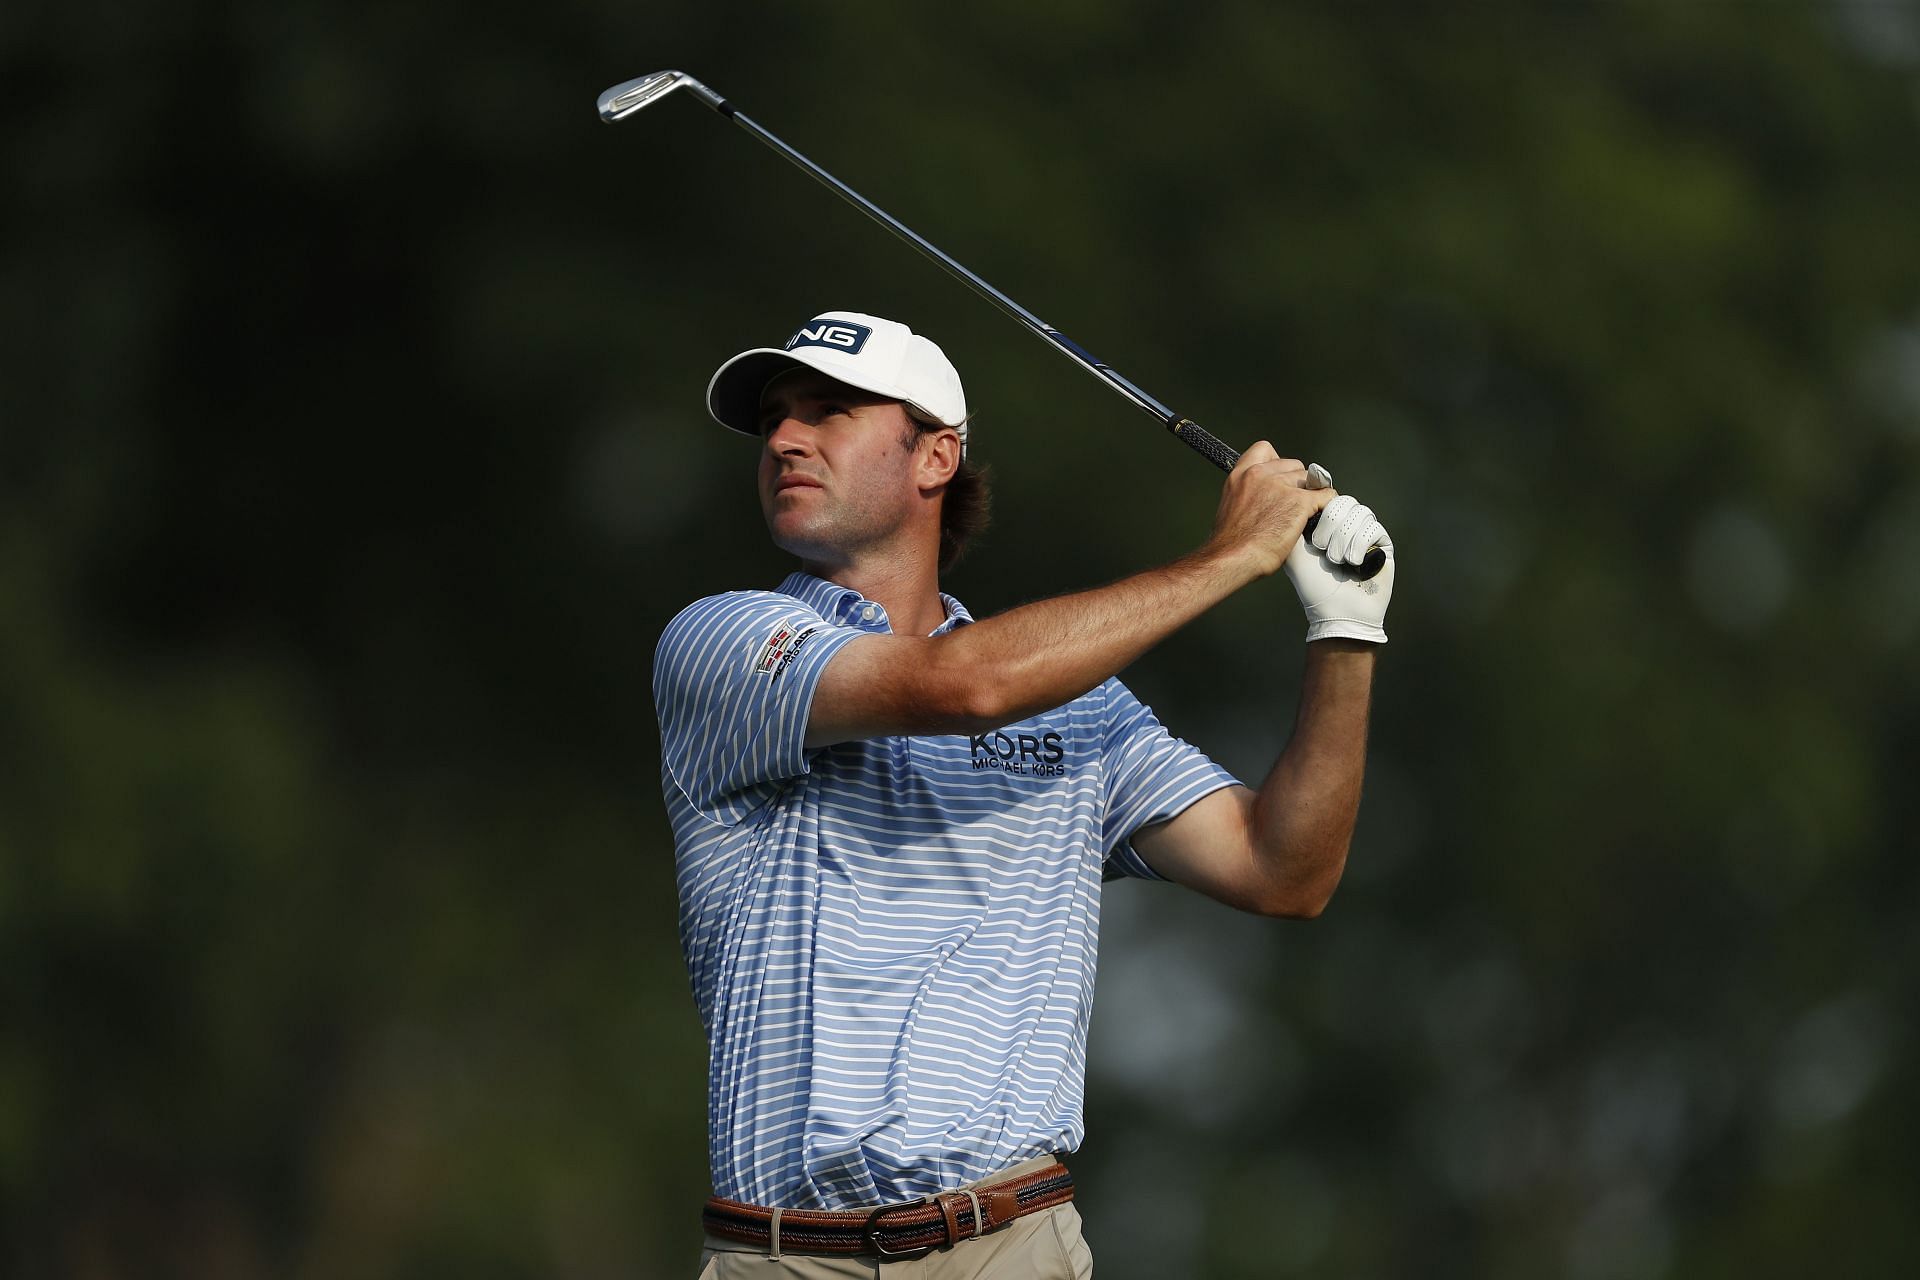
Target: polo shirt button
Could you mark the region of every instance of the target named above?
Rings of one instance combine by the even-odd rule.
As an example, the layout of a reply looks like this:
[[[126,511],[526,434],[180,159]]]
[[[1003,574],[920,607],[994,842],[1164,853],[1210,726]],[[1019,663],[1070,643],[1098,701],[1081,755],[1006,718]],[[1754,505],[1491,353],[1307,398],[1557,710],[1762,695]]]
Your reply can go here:
[[[876,605],[870,603],[863,606],[861,610],[862,620],[870,622],[875,620],[878,614],[878,609]]]

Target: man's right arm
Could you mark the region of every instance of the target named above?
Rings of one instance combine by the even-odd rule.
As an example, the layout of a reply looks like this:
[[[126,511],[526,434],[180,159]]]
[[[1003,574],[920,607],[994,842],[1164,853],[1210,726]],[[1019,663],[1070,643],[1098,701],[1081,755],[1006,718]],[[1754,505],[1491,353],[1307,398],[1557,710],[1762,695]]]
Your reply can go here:
[[[807,748],[881,736],[981,732],[1062,705],[1115,675],[1171,634],[1242,587],[1281,568],[1308,520],[1336,496],[1335,489],[1306,489],[1307,473],[1298,459],[1280,459],[1265,441],[1248,449],[1226,482],[1212,534],[1199,550],[1174,562],[1095,589],[1028,604],[934,638],[867,635],[845,645],[825,668],[813,697],[806,735]]]

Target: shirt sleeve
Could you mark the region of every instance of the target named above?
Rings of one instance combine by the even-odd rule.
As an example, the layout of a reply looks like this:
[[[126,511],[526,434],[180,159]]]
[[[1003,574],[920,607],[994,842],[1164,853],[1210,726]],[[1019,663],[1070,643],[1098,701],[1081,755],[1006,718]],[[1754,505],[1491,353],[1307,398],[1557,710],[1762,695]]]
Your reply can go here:
[[[717,822],[732,826],[765,803],[785,780],[807,773],[812,755],[803,745],[812,697],[828,661],[843,645],[865,633],[830,623],[806,603],[777,592],[745,591],[704,598],[685,609],[668,624],[654,657],[654,691],[664,771],[695,808]]]
[[[1106,800],[1103,834],[1106,851],[1106,879],[1128,876],[1154,880],[1163,879],[1135,851],[1130,841],[1139,828],[1171,819],[1208,794],[1238,784],[1238,779],[1189,743],[1170,734],[1152,712],[1116,678],[1102,686],[1107,701],[1104,748]]]

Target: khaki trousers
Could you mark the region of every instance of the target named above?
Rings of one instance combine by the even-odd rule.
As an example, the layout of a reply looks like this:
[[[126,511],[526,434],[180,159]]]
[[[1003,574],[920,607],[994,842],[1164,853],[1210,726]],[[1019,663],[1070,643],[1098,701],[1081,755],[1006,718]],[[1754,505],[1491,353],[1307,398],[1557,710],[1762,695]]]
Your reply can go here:
[[[914,1259],[887,1261],[872,1255],[826,1255],[794,1253],[785,1249],[776,1260],[765,1249],[706,1235],[698,1280],[775,1280],[787,1276],[810,1280],[838,1280],[857,1277],[866,1280],[995,1280],[1018,1277],[1036,1280],[1092,1280],[1092,1254],[1082,1235],[1080,1216],[1071,1202],[1020,1217],[1004,1228],[976,1239],[967,1239]],[[1050,1156],[1018,1165],[982,1181],[998,1181],[1046,1166]]]

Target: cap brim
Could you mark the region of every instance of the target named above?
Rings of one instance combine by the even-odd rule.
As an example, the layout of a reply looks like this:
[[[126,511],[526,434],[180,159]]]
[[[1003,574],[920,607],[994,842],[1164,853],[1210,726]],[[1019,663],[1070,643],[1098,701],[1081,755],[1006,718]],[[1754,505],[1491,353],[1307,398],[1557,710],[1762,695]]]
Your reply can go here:
[[[912,403],[901,388],[849,375],[849,371],[824,352],[814,360],[809,349],[794,352],[781,349],[759,348],[740,353],[723,364],[711,378],[706,396],[710,414],[718,423],[733,430],[757,437],[760,433],[761,398],[768,384],[785,372],[798,367],[811,368],[848,385],[887,398]]]
[[[803,363],[784,350],[764,348],[746,351],[728,360],[713,375],[706,393],[710,415],[723,426],[745,434],[758,435],[760,398],[767,385],[780,374]]]

